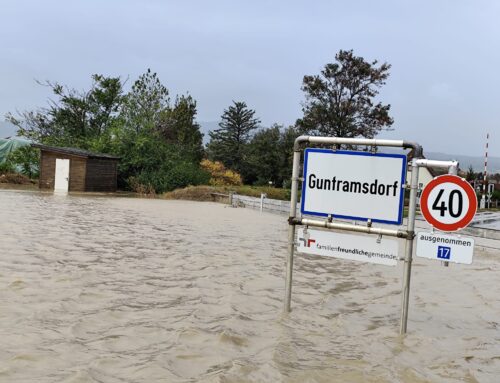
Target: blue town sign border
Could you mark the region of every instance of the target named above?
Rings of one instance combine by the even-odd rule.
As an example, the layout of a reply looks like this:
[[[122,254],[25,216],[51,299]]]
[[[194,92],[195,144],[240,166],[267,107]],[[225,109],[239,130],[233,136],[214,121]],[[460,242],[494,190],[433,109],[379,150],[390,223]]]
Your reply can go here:
[[[302,214],[326,217],[331,216],[335,218],[347,219],[365,221],[371,220],[373,222],[388,224],[401,225],[403,218],[404,196],[404,187],[406,179],[407,165],[407,158],[405,154],[372,153],[368,152],[337,150],[310,148],[305,149],[304,165],[302,189],[301,208],[301,212]],[[376,157],[389,157],[402,159],[402,165],[400,188],[400,196],[398,217],[397,221],[393,221],[378,219],[375,217],[361,217],[341,215],[336,214],[333,212],[322,212],[306,211],[304,208],[306,197],[306,187],[308,160],[308,155],[313,152],[340,155]]]

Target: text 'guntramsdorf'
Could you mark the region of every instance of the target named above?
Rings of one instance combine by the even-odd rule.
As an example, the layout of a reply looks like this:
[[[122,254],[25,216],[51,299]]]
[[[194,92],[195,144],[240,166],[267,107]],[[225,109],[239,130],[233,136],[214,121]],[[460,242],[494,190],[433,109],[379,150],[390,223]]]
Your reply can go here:
[[[339,179],[335,176],[332,178],[319,178],[314,174],[310,174],[307,181],[309,189],[326,190],[334,192],[354,193],[396,197],[399,185],[399,181],[395,181],[392,184],[382,183],[377,179],[370,183],[366,182],[348,181]]]

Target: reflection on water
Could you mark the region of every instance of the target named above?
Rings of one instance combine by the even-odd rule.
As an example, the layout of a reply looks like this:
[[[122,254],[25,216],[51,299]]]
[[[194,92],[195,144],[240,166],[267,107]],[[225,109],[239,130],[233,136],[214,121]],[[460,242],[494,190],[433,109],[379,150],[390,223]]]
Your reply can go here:
[[[419,258],[414,262],[408,336],[398,337],[402,264],[395,268],[337,260],[297,256],[294,278],[293,311],[289,316],[282,316],[287,227],[285,218],[246,209],[233,209],[220,204],[103,197],[63,196],[28,192],[0,191],[0,382],[10,382],[404,382],[497,382],[500,375],[500,321],[499,254],[477,254],[473,266],[452,265],[448,268]]]

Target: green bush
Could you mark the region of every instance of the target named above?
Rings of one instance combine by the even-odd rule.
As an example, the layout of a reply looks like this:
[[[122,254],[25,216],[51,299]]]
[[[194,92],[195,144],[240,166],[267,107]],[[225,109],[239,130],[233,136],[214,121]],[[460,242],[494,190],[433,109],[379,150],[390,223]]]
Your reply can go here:
[[[102,149],[108,153],[112,153],[121,157],[118,167],[118,183],[120,188],[132,190],[142,194],[148,194],[161,193],[190,185],[208,184],[210,178],[209,174],[200,168],[197,160],[181,146],[168,143],[156,134],[149,131],[137,132],[130,130],[122,130],[117,133],[114,139],[109,141],[108,146]]]
[[[39,174],[39,150],[30,146],[25,146],[17,149],[10,153],[7,158],[7,162],[18,172],[32,179],[34,178],[38,178]]]
[[[500,200],[500,190],[494,190],[492,194],[492,200]]]
[[[203,170],[196,164],[185,162],[181,162],[170,167],[164,166],[157,169],[151,169],[143,170],[134,180],[137,185],[144,185],[146,190],[152,188],[157,193],[164,193],[179,188],[183,188],[187,186],[195,186],[203,184],[208,184],[210,176],[207,172]]]
[[[210,179],[210,174],[204,170],[200,168],[197,163],[181,162],[168,171],[165,178],[164,191],[170,191],[179,188],[183,188],[187,186],[195,186],[204,184],[208,184]]]
[[[6,162],[0,163],[0,175],[3,174],[7,174],[16,172],[15,171],[14,166],[8,161],[4,161]]]
[[[148,131],[138,132],[123,130],[118,132],[115,136],[103,145],[98,147],[96,151],[114,154],[120,157],[118,165],[118,185],[120,189],[131,190],[146,195],[153,195],[192,185],[209,184],[210,174],[201,168],[197,159],[182,146],[169,143],[155,133]]]

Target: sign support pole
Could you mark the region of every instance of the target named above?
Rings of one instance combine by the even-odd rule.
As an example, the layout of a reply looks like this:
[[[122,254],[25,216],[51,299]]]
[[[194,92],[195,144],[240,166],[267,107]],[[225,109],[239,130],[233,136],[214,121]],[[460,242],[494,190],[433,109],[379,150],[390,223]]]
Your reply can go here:
[[[407,330],[410,286],[411,273],[413,246],[414,231],[415,223],[416,207],[418,183],[419,166],[417,164],[417,159],[413,157],[411,165],[412,166],[411,175],[409,206],[407,226],[407,231],[408,235],[406,241],[404,265],[403,285],[402,304],[401,313],[400,334],[405,334]]]
[[[293,158],[293,164],[291,188],[291,193],[289,223],[290,221],[288,239],[288,253],[286,263],[286,282],[285,291],[284,312],[291,312],[292,279],[295,242],[295,225],[292,220],[296,217],[296,211],[298,199],[298,189],[299,173],[301,152],[299,148],[295,148]]]
[[[448,172],[448,174],[455,175],[459,174],[458,173],[458,164],[455,166],[450,166]],[[444,267],[449,267],[449,262],[446,261],[442,263]]]

